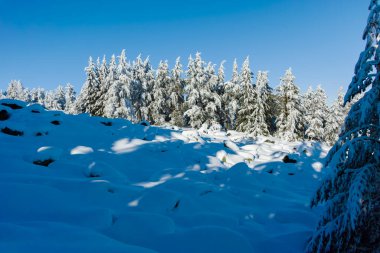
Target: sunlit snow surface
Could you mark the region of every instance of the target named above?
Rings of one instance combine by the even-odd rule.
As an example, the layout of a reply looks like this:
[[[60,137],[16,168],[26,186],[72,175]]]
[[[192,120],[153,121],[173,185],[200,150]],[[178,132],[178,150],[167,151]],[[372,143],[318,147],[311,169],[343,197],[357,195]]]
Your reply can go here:
[[[237,132],[211,132],[152,127],[135,125],[123,120],[112,120],[84,115],[70,116],[60,112],[46,111],[38,105],[28,106],[18,101],[0,100],[0,103],[17,103],[25,108],[16,110],[0,104],[0,109],[9,112],[10,118],[0,122],[0,129],[7,128],[23,132],[23,136],[16,136],[0,133],[0,252],[86,252],[161,253],[302,252],[306,241],[316,224],[320,210],[310,210],[309,205],[310,198],[326,172],[322,166],[328,148],[317,143],[288,143],[272,138],[254,141]],[[284,164],[281,159],[288,154],[299,162],[295,164]],[[55,160],[46,167],[32,163],[36,161],[44,161]],[[51,124],[56,120],[60,124]]]

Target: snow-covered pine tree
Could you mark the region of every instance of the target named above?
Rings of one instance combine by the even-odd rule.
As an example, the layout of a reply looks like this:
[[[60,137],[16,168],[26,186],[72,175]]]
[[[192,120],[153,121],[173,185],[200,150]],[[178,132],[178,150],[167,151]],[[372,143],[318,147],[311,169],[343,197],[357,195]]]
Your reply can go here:
[[[250,68],[249,63],[249,57],[247,57],[243,64],[241,74],[241,81],[242,93],[240,97],[239,104],[239,108],[237,122],[237,131],[249,133],[253,133],[256,129],[255,128],[255,124],[254,113],[256,105],[257,95],[254,87],[252,82],[253,74]]]
[[[186,110],[184,115],[188,120],[188,124],[194,128],[200,128],[204,123],[208,127],[220,123],[218,117],[218,111],[221,105],[220,97],[211,90],[217,77],[215,79],[215,72],[213,67],[210,63],[206,69],[205,62],[201,59],[201,55],[198,51],[194,60],[190,55],[187,76],[187,84],[185,88],[187,95],[185,103]]]
[[[50,90],[45,93],[45,99],[43,105],[44,103],[45,108],[51,110],[55,110],[56,103],[55,102],[55,95],[54,91]]]
[[[337,98],[329,109],[326,121],[326,126],[325,128],[324,139],[327,144],[332,145],[339,139],[339,135],[341,131],[344,121],[344,119],[346,115],[346,110],[344,106],[343,107],[344,101],[344,95],[342,91],[343,90],[340,90]]]
[[[65,108],[66,103],[65,96],[65,92],[64,88],[60,85],[59,85],[54,92],[53,99],[53,110],[64,110]]]
[[[279,106],[279,116],[276,123],[277,127],[277,136],[282,139],[289,141],[293,141],[301,139],[303,136],[304,129],[303,124],[303,117],[301,109],[299,93],[299,89],[295,82],[295,78],[290,67],[286,72],[284,76],[281,80],[280,86],[277,88],[278,92]]]
[[[32,99],[31,90],[29,88],[25,88],[21,97],[20,100],[30,103]]]
[[[307,247],[307,252],[379,252],[380,248],[380,142],[380,49],[380,0],[371,0],[368,22],[363,38],[367,40],[365,49],[361,54],[355,68],[355,74],[345,96],[345,103],[349,102],[358,94],[365,92],[364,96],[356,103],[352,107],[345,121],[343,130],[338,140],[327,156],[326,166],[330,173],[319,188],[312,201],[312,207],[324,203],[325,210]]]
[[[153,99],[149,106],[149,109],[152,114],[153,123],[158,125],[162,125],[169,121],[170,108],[169,99],[169,88],[171,84],[169,69],[167,61],[160,61],[157,71],[157,74],[152,91]]]
[[[324,140],[325,133],[326,121],[328,113],[328,109],[326,103],[327,97],[325,92],[319,84],[316,91],[306,95],[311,99],[307,104],[309,108],[307,108],[308,112],[307,123],[307,128],[305,132],[306,137],[310,140],[320,141]]]
[[[312,109],[313,105],[313,101],[314,91],[312,87],[313,86],[309,86],[305,94],[304,93],[301,97],[302,104],[301,102],[303,113],[304,111],[304,119],[305,121],[304,126],[306,132],[313,118],[313,111]]]
[[[105,81],[105,87],[109,87],[105,97],[104,116],[110,118],[122,118],[127,119],[133,122],[136,122],[135,118],[135,114],[131,100],[131,76],[129,64],[127,63],[125,54],[125,50],[123,50],[119,58],[119,65],[116,64],[116,59],[114,55],[111,58],[108,70],[108,74]]]
[[[220,64],[218,70],[217,81],[218,83],[216,87],[215,92],[221,97],[223,96],[225,83],[225,69],[224,65],[226,61],[224,59]]]
[[[239,107],[239,100],[241,92],[240,87],[240,77],[238,69],[238,64],[235,58],[233,65],[233,71],[231,80],[227,82],[224,87],[224,93],[222,97],[223,110],[224,114],[224,127],[227,129],[232,130],[236,129],[237,116]]]
[[[65,106],[64,110],[66,113],[73,114],[75,113],[75,109],[76,93],[74,89],[74,86],[69,83],[65,85]]]
[[[33,88],[30,93],[31,98],[30,98],[32,103],[37,103],[43,105],[44,105],[45,96],[45,92],[44,89],[40,88]]]
[[[176,60],[175,65],[171,72],[171,80],[170,85],[168,88],[168,95],[169,95],[168,99],[170,123],[177,126],[183,126],[184,122],[183,121],[183,105],[184,101],[183,94],[184,85],[184,81],[181,76],[183,72],[179,56]]]
[[[105,82],[107,81],[107,77],[109,73],[109,68],[107,64],[106,58],[104,55],[101,64],[99,59],[98,68],[98,72],[99,92],[99,97],[96,102],[95,108],[97,108],[97,110],[96,115],[100,116],[104,116],[104,111],[106,100],[106,95],[110,87],[109,83]]]
[[[205,101],[206,121],[204,122],[208,127],[215,126],[218,128],[220,128],[222,124],[221,117],[221,113],[222,107],[221,98],[219,94],[220,90],[219,83],[219,77],[216,75],[214,66],[211,62],[206,66],[205,71],[207,80],[206,85],[201,91],[201,96],[203,97],[203,101]]]
[[[204,62],[202,61],[200,53],[197,53],[194,60],[191,55],[189,58],[188,69],[186,72],[187,77],[185,89],[186,95],[185,106],[186,110],[183,115],[187,118],[186,122],[192,127],[195,128],[200,128],[205,121],[205,113],[203,109],[204,107],[202,99],[200,90],[202,86],[206,86],[206,79],[204,71]]]
[[[219,120],[221,127],[225,128],[225,115],[224,108],[225,108],[223,96],[225,91],[224,92],[225,84],[225,70],[224,65],[226,61],[224,59],[220,64],[218,70],[216,82],[217,82],[217,85],[216,85],[214,90],[212,91],[214,92],[219,96],[220,102],[220,108],[218,109],[217,116]]]
[[[133,63],[132,72],[131,93],[132,100],[136,114],[137,121],[145,120],[151,122],[152,122],[151,112],[150,114],[149,106],[152,100],[152,90],[154,82],[154,74],[152,69],[148,57],[144,62],[142,59],[140,54],[136,59],[137,60]]]
[[[21,82],[22,81],[16,80],[12,80],[9,84],[7,88],[7,98],[12,99],[23,100],[25,96],[24,95],[24,88]]]
[[[85,69],[86,73],[86,81],[82,88],[76,104],[76,113],[89,113],[92,115],[97,115],[98,111],[98,107],[96,106],[96,102],[99,98],[100,94],[100,88],[98,76],[98,71],[91,57],[90,56],[88,65]]]
[[[268,72],[259,71],[257,75],[257,81],[255,87],[255,92],[256,96],[255,105],[252,117],[253,122],[253,128],[251,131],[252,136],[256,137],[259,136],[268,136],[270,135],[268,122],[269,123],[271,119],[270,108],[270,90],[268,76]]]

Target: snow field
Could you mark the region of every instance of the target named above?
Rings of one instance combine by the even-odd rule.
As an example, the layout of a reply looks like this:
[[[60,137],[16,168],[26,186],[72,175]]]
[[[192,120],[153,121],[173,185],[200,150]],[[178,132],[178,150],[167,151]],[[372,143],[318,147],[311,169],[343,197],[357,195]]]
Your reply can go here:
[[[236,252],[302,252],[318,218],[319,210],[310,210],[309,202],[324,173],[321,163],[329,148],[317,143],[289,143],[273,138],[260,138],[255,141],[238,132],[231,131],[227,134],[219,131],[162,128],[149,126],[134,125],[125,120],[100,118],[81,115],[74,116],[55,111],[46,111],[38,105],[30,105],[12,100],[0,100],[0,110],[6,110],[11,118],[0,122],[0,129],[6,128],[23,132],[23,136],[15,136],[0,132],[0,252],[142,252],[178,253],[213,252],[225,253]],[[298,161],[294,164],[288,164],[281,161],[286,154]],[[20,105],[21,109],[12,109],[3,103]],[[50,164],[38,165],[33,162],[51,160]]]

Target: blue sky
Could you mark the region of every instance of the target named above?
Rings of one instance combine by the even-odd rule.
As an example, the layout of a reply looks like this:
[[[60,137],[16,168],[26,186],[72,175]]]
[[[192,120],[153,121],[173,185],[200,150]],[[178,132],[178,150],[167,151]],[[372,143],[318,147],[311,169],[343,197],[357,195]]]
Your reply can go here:
[[[228,0],[190,0],[184,1],[160,0],[131,1],[95,0],[0,0],[0,89],[5,89],[10,79],[20,79],[26,87],[36,87],[53,88],[60,84],[71,83],[79,90],[85,79],[84,71],[89,56],[96,57],[106,55],[119,54],[123,48],[127,50],[127,55],[131,60],[138,55],[149,56],[154,67],[162,59],[168,59],[172,66],[177,56],[181,56],[183,65],[187,65],[187,57],[197,51],[201,51],[204,59],[218,64],[225,59],[228,77],[231,71],[233,58],[237,58],[240,65],[246,56],[250,55],[252,71],[269,70],[271,87],[276,87],[281,76],[288,67],[292,67],[298,84],[304,92],[308,85],[322,84],[330,97],[335,96],[340,85],[346,88],[352,78],[354,66],[359,54],[365,46],[361,38],[368,14],[367,8],[369,1],[363,0]]]

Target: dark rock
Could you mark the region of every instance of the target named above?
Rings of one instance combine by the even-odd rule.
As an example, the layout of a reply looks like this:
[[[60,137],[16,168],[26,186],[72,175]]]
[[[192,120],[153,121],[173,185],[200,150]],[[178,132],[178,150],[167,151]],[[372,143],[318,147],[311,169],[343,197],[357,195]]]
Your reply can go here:
[[[2,133],[14,136],[22,136],[25,134],[21,131],[13,130],[7,127],[6,127],[2,129],[1,130]]]
[[[97,178],[102,176],[98,173],[94,172],[90,172],[88,175],[89,178]]]
[[[173,208],[173,210],[178,209],[180,204],[180,200],[178,200],[175,204]]]
[[[297,160],[289,158],[289,157],[287,154],[283,159],[282,161],[285,163],[297,163]]]
[[[56,120],[55,120],[51,122],[51,124],[56,125],[60,125],[60,121]]]
[[[40,133],[42,132],[38,132],[34,135],[37,136],[49,135],[48,134],[48,132]]]
[[[263,142],[273,144],[276,142],[268,139],[267,139]]]
[[[48,159],[46,160],[39,160],[33,161],[33,164],[41,166],[47,167],[52,163],[55,161],[52,159]]]
[[[99,122],[105,126],[112,126],[112,122]]]
[[[36,110],[31,110],[32,113],[40,113],[40,111]]]
[[[7,103],[2,103],[1,105],[8,107],[10,107],[10,108],[15,110],[20,109],[24,108],[23,107],[19,105],[15,104]]]
[[[4,121],[9,119],[10,118],[10,114],[5,110],[1,110],[0,113],[0,121]]]
[[[143,126],[150,126],[150,123],[147,121],[141,121],[139,124]]]

